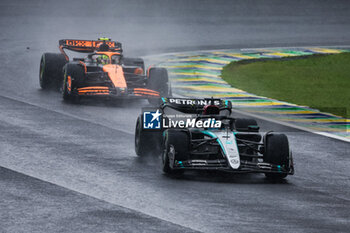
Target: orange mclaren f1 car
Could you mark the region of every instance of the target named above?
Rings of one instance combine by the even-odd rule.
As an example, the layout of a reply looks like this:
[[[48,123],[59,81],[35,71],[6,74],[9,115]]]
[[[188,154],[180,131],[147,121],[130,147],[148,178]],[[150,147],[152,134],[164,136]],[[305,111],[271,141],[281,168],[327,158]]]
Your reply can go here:
[[[61,53],[44,53],[41,58],[39,80],[42,89],[62,89],[63,100],[71,100],[83,96],[93,96],[116,97],[139,97],[148,98],[151,103],[162,96],[167,96],[171,95],[170,85],[168,83],[168,74],[166,69],[162,68],[150,67],[145,73],[144,61],[140,58],[123,58],[121,42],[112,41],[108,38],[100,38],[97,40],[84,40],[64,39],[59,41],[59,48]],[[66,53],[65,49],[76,52],[88,54],[83,58],[73,58],[71,61]]]

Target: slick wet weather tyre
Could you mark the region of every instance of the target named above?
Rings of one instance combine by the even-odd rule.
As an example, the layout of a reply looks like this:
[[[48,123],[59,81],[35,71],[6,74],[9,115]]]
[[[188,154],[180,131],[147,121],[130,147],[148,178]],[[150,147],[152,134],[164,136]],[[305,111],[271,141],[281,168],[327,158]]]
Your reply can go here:
[[[73,100],[72,89],[72,84],[71,79],[70,81],[68,75],[65,75],[64,78],[62,89],[62,96],[64,101],[71,101]]]
[[[234,129],[238,130],[236,131],[247,132],[258,132],[259,130],[258,124],[257,123],[255,119],[245,118],[236,118],[235,122],[234,123]]]
[[[44,53],[41,58],[40,65],[39,75],[39,79],[40,87],[45,90],[46,89],[54,89],[58,90],[61,87],[63,79],[63,68],[67,61],[66,60],[64,55],[62,54],[50,53]]]
[[[169,174],[179,174],[183,173],[184,170],[173,170],[171,167],[170,163],[174,163],[174,161],[184,161],[189,159],[190,145],[190,140],[188,132],[187,132],[183,130],[167,130],[164,134],[163,144],[162,165],[162,169],[164,173]],[[170,153],[174,153],[173,158],[169,157]]]
[[[126,66],[136,66],[142,68],[144,71],[144,60],[141,58],[131,58],[123,57],[122,60],[122,64]]]
[[[135,134],[135,151],[138,156],[142,157],[153,154],[156,154],[157,152],[155,141],[155,134],[158,132],[152,132],[150,131],[148,132],[142,128],[142,116],[143,115],[139,116],[136,123]]]
[[[82,84],[84,80],[85,76],[85,74],[83,68],[78,64],[71,64],[69,63],[64,66],[63,71],[64,69],[64,78],[62,86],[62,96],[65,101],[69,101],[78,100],[78,96],[74,94],[74,90]]]
[[[289,165],[289,155],[290,151],[289,148],[289,144],[287,136],[283,134],[275,134],[271,133],[264,136],[264,143],[265,151],[263,155],[263,158],[264,162],[273,164],[278,165],[287,169],[288,169]],[[265,173],[265,174],[267,178],[278,179],[282,179],[286,177],[288,175],[285,173]]]
[[[152,90],[159,92],[161,98],[162,97],[169,97],[171,93],[170,86],[169,84],[168,86],[168,73],[166,69],[164,68],[150,68],[148,72],[148,80],[147,87]],[[157,105],[158,103],[158,99],[150,98],[149,99],[149,103],[153,105]]]
[[[164,143],[162,157],[162,171],[166,174],[173,174],[175,172],[170,166],[170,162],[169,155],[170,149],[173,149],[173,147],[169,145],[169,144],[165,139]]]
[[[84,68],[79,64],[73,63],[69,63],[65,65],[63,71],[64,69],[64,73],[65,77],[67,75],[71,76],[74,88],[76,88],[84,86],[84,82],[85,76]]]

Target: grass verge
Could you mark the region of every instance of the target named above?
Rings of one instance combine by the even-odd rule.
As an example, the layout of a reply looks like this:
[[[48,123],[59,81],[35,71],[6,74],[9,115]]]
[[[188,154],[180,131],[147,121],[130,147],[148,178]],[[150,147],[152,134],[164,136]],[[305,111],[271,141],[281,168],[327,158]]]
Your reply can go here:
[[[300,105],[304,105],[337,115],[350,118],[350,53],[344,53],[332,55],[315,55],[297,59],[268,60],[264,60],[252,62],[232,62],[223,68],[222,74],[222,78],[234,87],[241,89],[250,93]]]

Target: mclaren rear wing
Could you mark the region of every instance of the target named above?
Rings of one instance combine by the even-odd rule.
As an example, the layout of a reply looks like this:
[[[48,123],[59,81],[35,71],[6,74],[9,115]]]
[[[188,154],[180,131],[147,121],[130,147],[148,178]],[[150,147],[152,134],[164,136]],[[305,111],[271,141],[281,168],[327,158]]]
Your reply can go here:
[[[95,51],[104,50],[102,51],[118,52],[122,53],[122,45],[120,42],[112,41],[109,39],[103,38],[98,39],[100,40],[85,40],[69,39],[65,39],[59,40],[59,48],[61,52],[66,58],[68,61],[69,59],[67,55],[64,50],[65,49],[77,52],[86,53],[91,53]]]

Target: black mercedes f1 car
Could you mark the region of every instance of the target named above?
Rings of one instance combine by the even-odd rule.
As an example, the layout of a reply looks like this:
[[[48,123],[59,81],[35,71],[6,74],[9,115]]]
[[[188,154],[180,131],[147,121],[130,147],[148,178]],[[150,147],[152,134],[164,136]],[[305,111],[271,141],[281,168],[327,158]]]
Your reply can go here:
[[[176,174],[184,172],[186,170],[218,170],[241,173],[264,173],[267,177],[280,179],[290,175],[294,174],[294,169],[292,153],[289,147],[287,135],[270,132],[263,135],[259,132],[259,127],[255,119],[235,118],[231,116],[232,106],[231,102],[218,99],[196,99],[162,98],[162,103],[157,112],[150,112],[154,117],[146,122],[147,118],[146,112],[139,116],[136,124],[135,137],[135,147],[136,153],[140,156],[148,154],[161,154],[163,172],[169,174]],[[173,122],[174,110],[182,114],[187,114],[192,116],[182,122]],[[146,127],[150,125],[150,120],[159,116],[161,127],[149,129]]]

